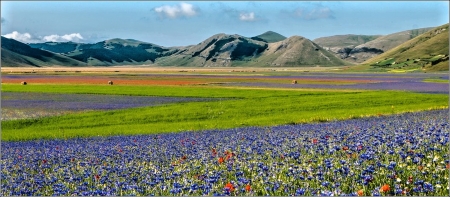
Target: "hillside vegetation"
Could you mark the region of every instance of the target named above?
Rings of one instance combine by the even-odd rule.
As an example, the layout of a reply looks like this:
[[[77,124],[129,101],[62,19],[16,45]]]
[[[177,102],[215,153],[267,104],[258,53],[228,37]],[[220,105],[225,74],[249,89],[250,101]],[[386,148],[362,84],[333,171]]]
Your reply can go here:
[[[449,40],[449,31],[448,33],[449,24],[445,24],[429,31],[388,51],[380,55],[363,62],[364,65],[370,65],[374,69],[381,68],[391,70],[413,70],[422,69],[426,71],[437,71],[448,70]]]

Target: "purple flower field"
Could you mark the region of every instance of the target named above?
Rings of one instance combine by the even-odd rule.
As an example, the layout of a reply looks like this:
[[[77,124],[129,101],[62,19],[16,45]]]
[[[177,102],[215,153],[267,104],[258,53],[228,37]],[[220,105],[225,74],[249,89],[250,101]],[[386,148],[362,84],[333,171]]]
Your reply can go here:
[[[315,74],[306,74],[299,76],[289,76],[288,78],[299,81],[306,80],[317,80],[324,79],[337,81],[342,80],[352,81],[353,80],[361,80],[374,81],[370,83],[364,83],[358,82],[354,84],[306,84],[301,83],[297,84],[283,84],[259,82],[257,83],[231,83],[226,85],[239,86],[273,87],[290,88],[308,88],[331,89],[356,89],[379,90],[398,90],[428,93],[449,94],[449,83],[432,83],[424,82],[423,80],[431,78],[448,80],[448,74],[416,74],[412,73],[408,74],[342,74],[313,73]],[[270,76],[270,78],[275,78],[278,76]],[[278,78],[286,78],[286,76],[281,76]]]
[[[82,195],[178,195],[222,195],[257,196],[274,195],[278,196],[325,195],[406,195],[411,196],[428,195],[449,196],[449,128],[447,110],[430,111],[314,124],[286,125],[264,128],[256,127],[154,135],[107,137],[61,140],[44,140],[20,142],[3,142],[1,152],[1,196],[20,195],[55,195],[59,196]]]
[[[1,98],[2,110],[2,120],[6,120],[28,118],[35,118],[44,116],[59,115],[80,111],[95,110],[109,110],[130,108],[135,107],[152,106],[180,102],[207,101],[213,99],[203,98],[192,98],[170,97],[131,96],[115,95],[104,95],[82,94],[63,94],[41,93],[2,92]]]

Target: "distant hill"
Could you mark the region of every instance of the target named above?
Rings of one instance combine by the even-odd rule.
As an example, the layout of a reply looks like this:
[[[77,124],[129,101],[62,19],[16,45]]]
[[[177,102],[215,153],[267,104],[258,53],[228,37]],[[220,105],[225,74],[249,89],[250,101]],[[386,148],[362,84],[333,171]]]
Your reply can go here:
[[[448,60],[449,50],[449,24],[446,24],[432,29],[392,49],[370,59],[364,62],[365,65],[369,65],[373,68],[382,68],[390,70],[402,70],[421,69],[433,71],[438,71],[449,70],[449,64]]]
[[[333,55],[308,39],[298,36],[291,37],[278,42],[269,43],[248,38],[238,35],[217,34],[198,44],[184,49],[175,54],[157,59],[156,65],[171,66],[175,65],[184,66],[224,67],[233,66],[271,67],[276,66],[281,67],[286,66],[291,67],[300,66],[334,66],[345,65],[346,63]]]
[[[46,66],[86,66],[86,64],[82,62],[61,55],[46,51],[38,49],[33,48],[26,44],[17,41],[13,39],[9,39],[2,36],[1,39],[1,59],[2,67],[14,67],[33,66],[37,67]]]
[[[382,36],[378,35],[342,35],[319,38],[313,41],[328,50],[332,52],[337,56],[347,61],[356,63],[360,63],[371,58],[376,56],[397,46],[411,39],[432,29],[433,28],[419,28],[421,29],[416,29],[404,31]]]
[[[359,45],[366,43],[382,36],[383,35],[357,35],[350,34],[346,35],[338,35],[326,37],[323,37],[315,39],[312,41],[323,47],[341,47],[339,48],[346,47],[353,48]]]
[[[359,63],[369,59],[385,52],[393,48],[426,32],[433,28],[419,28],[421,29],[416,29],[399,32],[380,37],[376,39],[363,44],[357,46],[349,53],[349,57],[345,60],[351,60]]]
[[[27,44],[33,48],[35,48],[48,51],[55,53],[68,53],[77,50],[78,47],[83,44],[71,42],[47,42],[43,43],[33,43]]]
[[[84,44],[67,42],[65,43],[54,43],[50,42],[38,44],[29,44],[33,47],[51,51],[57,53],[63,53],[68,57],[87,63],[89,65],[103,66],[141,64],[153,64],[156,58],[178,51],[152,44],[131,39],[122,39],[116,38],[92,44]]]
[[[347,58],[352,50],[357,46],[371,41],[380,37],[382,36],[380,35],[357,35],[349,34],[347,35],[338,35],[326,37],[323,37],[315,39],[312,41],[314,42],[321,46],[325,49],[333,53],[338,57],[342,59],[343,59]]]
[[[310,40],[300,36],[293,36],[281,41],[273,43],[269,43],[268,47],[261,53],[256,56],[252,59],[247,59],[246,62],[238,62],[247,66],[257,66],[280,67],[289,66],[287,67],[300,66],[339,66],[346,65],[349,64],[340,59]]]
[[[156,62],[157,65],[168,66],[196,66],[209,67],[228,66],[232,66],[234,61],[253,57],[265,50],[269,44],[265,42],[251,39],[238,35],[217,34],[196,45],[177,49],[180,50],[172,55],[159,58]]]
[[[251,39],[265,42],[270,43],[272,43],[284,40],[286,37],[282,35],[272,31],[268,31],[262,34],[257,36],[251,37]]]

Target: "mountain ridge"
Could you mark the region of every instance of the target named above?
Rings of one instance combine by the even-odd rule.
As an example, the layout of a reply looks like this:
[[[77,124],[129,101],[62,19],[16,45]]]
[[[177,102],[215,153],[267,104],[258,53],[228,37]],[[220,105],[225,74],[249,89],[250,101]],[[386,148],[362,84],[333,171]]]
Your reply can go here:
[[[39,51],[34,51],[38,54],[43,53],[52,53],[53,57],[41,58],[36,65],[36,60],[27,53],[22,54],[10,51],[2,53],[2,65],[7,66],[13,66],[20,64],[34,66],[45,66],[50,65],[46,61],[56,64],[61,63],[61,66],[111,66],[134,65],[170,66],[209,67],[250,66],[255,67],[291,67],[314,66],[337,66],[352,65],[359,62],[348,60],[351,54],[365,53],[378,55],[385,52],[379,47],[370,47],[373,42],[386,36],[379,35],[356,35],[352,34],[324,37],[311,40],[301,36],[292,36],[287,38],[282,35],[272,31],[267,31],[257,36],[247,37],[236,34],[229,34],[219,33],[211,36],[198,44],[175,47],[166,47],[151,43],[132,39],[114,38],[94,43],[56,42],[34,43],[28,44],[28,46]],[[422,30],[414,32],[410,30],[392,34],[409,33],[411,37],[421,34]],[[2,41],[2,52],[8,50],[4,47]],[[344,58],[338,53],[346,53]],[[332,51],[332,47],[340,49]]]
[[[65,56],[42,50],[33,48],[26,44],[20,42],[13,39],[6,38],[2,36],[1,39],[1,56],[2,66],[20,67],[25,66],[36,66],[36,67],[61,65],[66,66],[86,66],[84,63]]]

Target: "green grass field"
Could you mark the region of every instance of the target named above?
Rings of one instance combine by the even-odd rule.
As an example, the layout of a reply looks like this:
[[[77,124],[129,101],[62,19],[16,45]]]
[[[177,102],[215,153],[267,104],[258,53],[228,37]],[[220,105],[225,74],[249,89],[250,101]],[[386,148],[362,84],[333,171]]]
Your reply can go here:
[[[247,126],[266,126],[318,122],[389,114],[423,110],[447,108],[449,99],[448,95],[436,94],[425,94],[395,91],[310,90],[262,89],[214,87],[171,86],[131,86],[81,85],[36,85],[24,86],[8,84],[2,84],[2,92],[36,92],[86,94],[109,94],[182,97],[193,97],[224,98],[216,101],[180,103],[149,107],[145,107],[108,111],[98,111],[35,119],[2,121],[2,141],[10,141],[101,136],[148,134],[215,129],[233,128]]]

